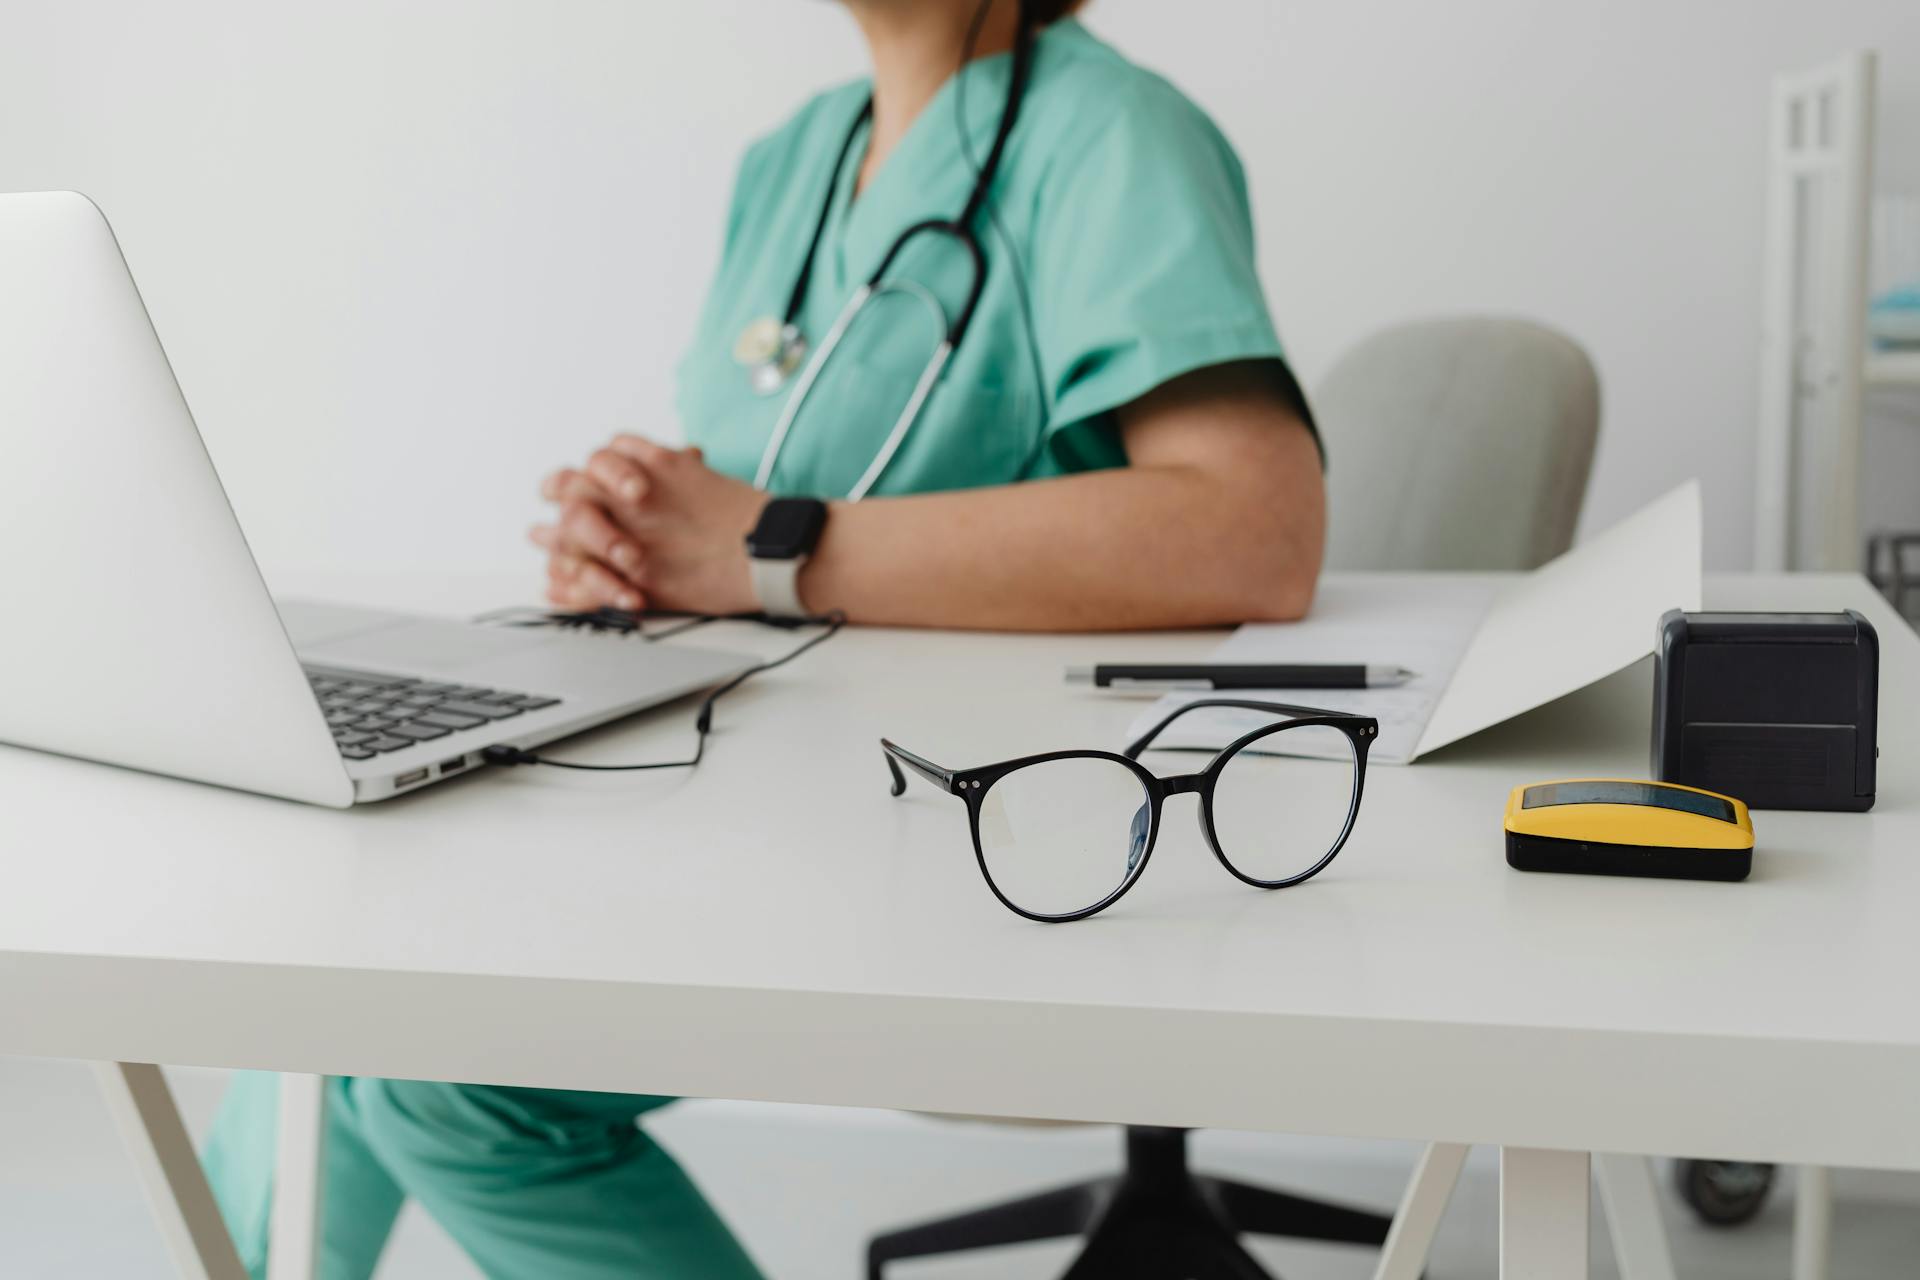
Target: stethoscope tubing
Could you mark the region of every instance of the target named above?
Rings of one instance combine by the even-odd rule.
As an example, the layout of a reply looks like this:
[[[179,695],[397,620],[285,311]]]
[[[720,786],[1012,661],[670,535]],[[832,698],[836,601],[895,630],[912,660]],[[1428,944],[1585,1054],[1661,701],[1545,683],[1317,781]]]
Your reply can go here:
[[[941,375],[954,349],[953,341],[943,340],[925,367],[912,395],[894,425],[882,447],[876,454],[866,471],[847,495],[847,501],[858,501],[865,497],[883,473],[918,418],[922,408]]]
[[[837,347],[843,335],[872,293],[871,284],[862,284],[854,293],[838,316],[821,343],[816,347],[803,368],[800,377],[782,410],[763,453],[754,481],[754,487],[762,491],[766,489],[791,427],[820,372],[826,356]]]
[[[955,347],[954,329],[937,297],[927,288],[911,280],[891,281],[877,279],[857,288],[821,343],[807,361],[765,447],[755,478],[755,488],[766,490],[791,428],[824,367],[857,317],[873,299],[888,293],[906,293],[919,299],[932,313],[942,335],[882,446],[845,499],[858,502],[871,490],[903,443],[939,379]]]

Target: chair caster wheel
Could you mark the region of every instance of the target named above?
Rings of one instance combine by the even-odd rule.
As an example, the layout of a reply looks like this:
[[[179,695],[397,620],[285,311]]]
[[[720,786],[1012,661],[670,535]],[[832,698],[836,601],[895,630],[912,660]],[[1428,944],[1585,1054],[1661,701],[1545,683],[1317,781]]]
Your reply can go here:
[[[1704,1223],[1716,1226],[1740,1225],[1754,1218],[1762,1209],[1775,1181],[1776,1167],[1770,1164],[1713,1160],[1690,1159],[1676,1161],[1675,1184],[1680,1197]]]

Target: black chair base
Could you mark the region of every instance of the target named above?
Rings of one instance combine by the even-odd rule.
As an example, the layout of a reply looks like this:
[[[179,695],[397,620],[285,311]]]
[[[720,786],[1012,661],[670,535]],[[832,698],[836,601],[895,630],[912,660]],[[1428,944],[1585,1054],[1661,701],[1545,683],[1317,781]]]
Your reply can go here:
[[[1392,1220],[1386,1215],[1317,1201],[1193,1173],[1187,1161],[1185,1129],[1128,1127],[1125,1170],[1117,1176],[1070,1186],[877,1236],[868,1246],[868,1280],[881,1280],[889,1262],[1003,1245],[1081,1235],[1086,1242],[1061,1280],[1273,1280],[1241,1245],[1237,1236],[1248,1233],[1377,1246],[1385,1241]]]

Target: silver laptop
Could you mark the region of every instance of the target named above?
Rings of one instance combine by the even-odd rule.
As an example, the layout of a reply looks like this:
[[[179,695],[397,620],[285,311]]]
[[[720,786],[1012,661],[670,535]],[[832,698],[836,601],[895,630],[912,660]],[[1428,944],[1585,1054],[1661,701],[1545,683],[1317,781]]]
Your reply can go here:
[[[534,746],[726,680],[754,664],[751,657],[615,636],[490,627],[325,604],[275,603],[267,592],[106,220],[88,199],[73,193],[0,194],[0,600],[0,742],[338,808],[387,797],[474,769],[488,745]]]

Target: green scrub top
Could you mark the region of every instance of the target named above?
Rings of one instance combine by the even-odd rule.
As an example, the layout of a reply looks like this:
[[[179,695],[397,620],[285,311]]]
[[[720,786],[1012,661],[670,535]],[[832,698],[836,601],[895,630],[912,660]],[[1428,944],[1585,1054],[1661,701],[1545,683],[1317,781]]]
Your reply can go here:
[[[1231,147],[1203,112],[1169,83],[1127,61],[1071,18],[1037,35],[1026,98],[976,228],[988,266],[978,310],[938,385],[872,494],[962,489],[1126,464],[1113,411],[1186,371],[1231,361],[1266,359],[1303,413],[1258,281],[1245,176]],[[1004,100],[1012,59],[1007,53],[974,61],[945,84],[861,193],[854,195],[866,125],[837,173],[833,164],[870,95],[868,80],[823,92],[747,153],[737,179],[719,270],[678,373],[677,405],[686,436],[718,470],[750,481],[798,375],[771,396],[756,394],[732,350],[749,323],[782,314],[831,186],[831,206],[798,323],[816,345],[903,230],[920,220],[958,216],[989,146]],[[768,488],[777,494],[843,498],[881,448],[941,335],[922,302],[892,293],[868,305],[824,368],[788,435]],[[965,248],[948,236],[914,239],[889,272],[928,288],[956,316],[969,283]]]

